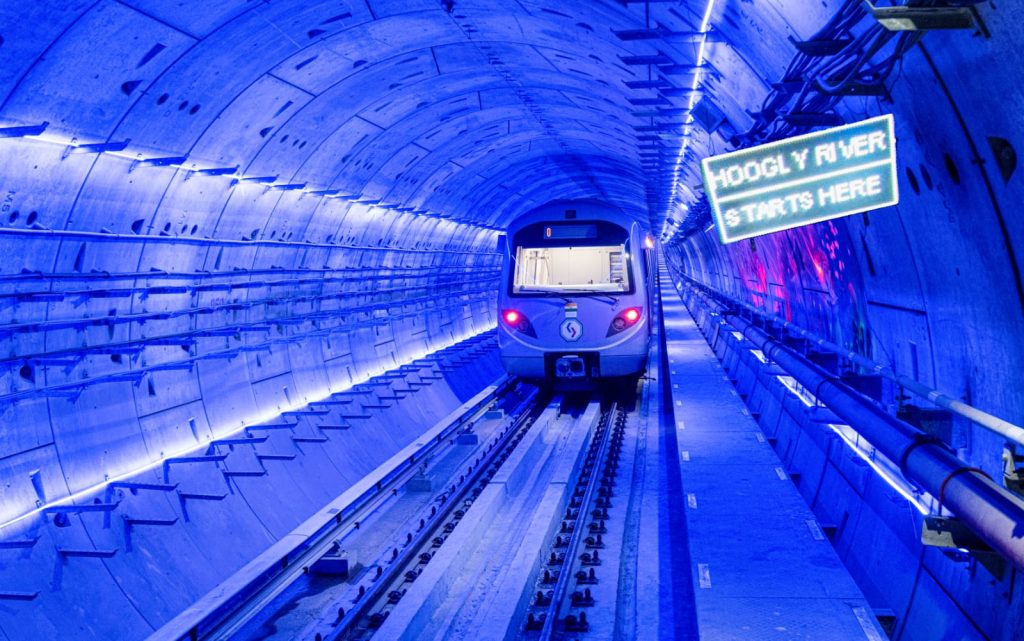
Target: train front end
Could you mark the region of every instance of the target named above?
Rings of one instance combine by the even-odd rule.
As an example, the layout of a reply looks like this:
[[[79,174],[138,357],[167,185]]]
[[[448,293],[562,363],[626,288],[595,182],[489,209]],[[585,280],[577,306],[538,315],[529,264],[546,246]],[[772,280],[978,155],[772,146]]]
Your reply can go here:
[[[636,225],[600,219],[570,220],[543,217],[510,228],[499,305],[499,348],[503,364],[510,374],[564,384],[585,383],[600,379],[639,375],[645,368],[651,330],[647,256]]]

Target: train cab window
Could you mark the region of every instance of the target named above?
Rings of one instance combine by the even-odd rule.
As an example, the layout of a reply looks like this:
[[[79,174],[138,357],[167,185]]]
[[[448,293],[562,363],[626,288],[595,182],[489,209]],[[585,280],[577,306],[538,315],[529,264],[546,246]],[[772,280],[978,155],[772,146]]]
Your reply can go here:
[[[512,295],[575,294],[604,294],[629,293],[633,291],[628,242],[626,230],[613,225],[577,224],[558,227],[549,225],[536,229],[526,228],[516,235],[512,253],[513,263],[511,290]]]

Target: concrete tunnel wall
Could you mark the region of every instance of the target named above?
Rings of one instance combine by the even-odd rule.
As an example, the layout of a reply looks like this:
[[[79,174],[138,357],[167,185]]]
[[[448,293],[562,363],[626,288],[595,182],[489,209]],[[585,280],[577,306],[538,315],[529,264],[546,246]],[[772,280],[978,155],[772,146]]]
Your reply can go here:
[[[1024,324],[1024,294],[1019,267],[1024,260],[1024,222],[1016,213],[1022,194],[1014,147],[1024,134],[1024,124],[1003,102],[1021,91],[1020,51],[1014,40],[1018,27],[1004,11],[984,13],[991,37],[961,33],[931,33],[903,59],[899,81],[893,85],[892,102],[863,98],[843,101],[841,113],[849,123],[886,112],[896,116],[900,203],[893,207],[724,245],[707,223],[690,236],[668,241],[665,253],[673,271],[787,320],[943,392],[1019,425],[1024,421],[1024,347],[1015,335]],[[1020,577],[1012,570],[990,571],[969,558],[953,559],[920,543],[922,517],[891,489],[877,482],[856,457],[828,443],[817,443],[805,408],[792,398],[760,423],[778,446],[789,469],[801,475],[800,488],[822,522],[839,526],[833,544],[874,605],[892,611],[895,639],[1020,638]],[[936,432],[969,462],[1001,480],[1003,437],[955,416],[949,426]],[[932,410],[930,402],[886,385],[883,400],[894,410],[900,403]]]
[[[222,464],[184,463],[165,469],[159,467],[130,476],[126,481],[157,486],[171,482],[172,491],[113,487],[83,497],[78,504],[117,503],[111,511],[72,514],[64,524],[42,527],[28,519],[6,529],[5,541],[35,541],[29,548],[9,549],[0,570],[5,591],[43,593],[27,607],[0,608],[0,631],[8,638],[143,639],[305,522],[306,520],[449,413],[502,373],[497,357],[486,337],[481,344],[448,348],[452,358],[467,362],[436,381],[417,386],[413,394],[395,394],[399,400],[383,402],[365,390],[347,398],[384,405],[365,410],[357,403],[349,414],[365,414],[367,418],[299,417],[291,430],[253,428],[212,442],[226,443],[192,453],[228,455]],[[267,439],[254,445],[231,443],[251,435]],[[432,362],[408,371],[433,374]],[[277,562],[270,557],[264,568]]]
[[[1003,103],[1019,92],[1024,76],[1013,37],[1017,28],[1002,11],[984,14],[991,38],[972,37],[966,33],[932,33],[903,60],[900,82],[894,85],[891,103],[872,99],[846,100],[842,114],[850,122],[885,113],[895,112],[901,200],[897,206],[722,246],[713,230],[704,230],[670,246],[669,253],[682,271],[698,281],[767,310],[910,377],[1019,425],[1024,421],[1024,398],[1017,392],[1024,383],[1024,344],[1015,339],[1015,328],[1024,327],[1024,283],[1020,272],[1024,257],[1024,219],[1015,213],[1023,194],[1014,156],[1009,175],[1001,175],[999,156],[1024,135],[1024,122]],[[995,477],[1002,475],[1002,438],[965,421],[956,425],[950,442],[966,458]],[[932,407],[925,399],[909,398],[917,407]]]
[[[8,327],[0,393],[0,523],[166,455],[494,326],[495,234],[517,215],[554,198],[601,198],[624,208],[656,232],[696,200],[694,158],[726,149],[724,139],[696,129],[651,169],[637,149],[646,132],[632,124],[645,93],[624,88],[646,75],[628,56],[661,54],[680,65],[708,62],[717,73],[672,76],[680,85],[698,87],[739,132],[794,54],[787,37],[808,38],[842,3],[758,2],[658,4],[645,11],[610,0],[584,3],[404,0],[263,3],[140,0],[59,2],[18,1],[0,4],[0,127],[50,125],[39,135],[0,140],[0,316]],[[929,34],[923,42],[935,65],[916,49],[906,58],[890,104],[866,98],[843,102],[847,119],[891,111],[897,114],[903,199],[899,207],[721,248],[707,232],[664,243],[672,264],[701,281],[760,305],[765,300],[796,322],[1014,422],[1024,418],[1020,388],[1024,349],[1007,338],[1022,322],[1019,268],[1024,223],[1010,213],[1021,196],[1018,176],[1001,177],[987,137],[1016,141],[1023,125],[1005,105],[1020,102],[1020,53],[1009,11],[984,5],[990,39],[963,32]],[[955,446],[995,476],[1000,442],[981,430],[958,424]],[[691,41],[626,42],[612,32],[656,25],[681,33],[713,28],[716,37],[698,52]],[[256,543],[182,592],[191,597],[269,539]],[[131,570],[112,566],[109,572],[141,577],[159,565],[138,555]],[[154,625],[182,602],[162,602],[135,630]],[[41,526],[37,517],[3,530],[10,537]],[[66,592],[59,603],[89,602],[86,592]],[[47,573],[51,562],[27,557]]]
[[[242,61],[253,62],[251,50],[210,64],[215,50],[241,44],[238,32],[180,58],[196,40],[120,3],[47,6],[25,3],[0,7],[4,125],[44,119],[52,124],[44,137],[5,140],[0,165],[3,322],[7,326],[0,438],[0,517],[5,541],[33,544],[2,551],[2,592],[43,594],[25,608],[2,608],[0,638],[140,638],[170,619],[501,373],[493,353],[419,390],[411,402],[383,411],[324,442],[314,426],[303,444],[276,433],[261,446],[219,447],[231,472],[266,471],[266,476],[224,478],[222,471],[203,464],[175,466],[168,480],[159,468],[126,478],[132,482],[177,484],[173,493],[100,489],[77,497],[79,503],[118,501],[118,508],[107,515],[72,515],[65,528],[31,510],[264,420],[493,327],[498,258],[493,230],[471,221],[417,213],[391,199],[392,175],[413,161],[405,156],[378,173],[412,138],[430,134],[438,114],[387,130],[354,114],[392,100],[364,90],[360,101],[338,109],[345,86],[292,120],[310,96],[261,68],[249,78]],[[198,171],[237,166],[241,178],[277,176],[335,191],[336,198]],[[122,134],[135,140],[124,154],[64,153],[69,142],[104,141]],[[205,87],[182,87],[166,74],[176,63],[194,81],[197,67],[210,74]],[[179,86],[173,102],[136,84],[162,76],[168,87]],[[139,158],[187,156],[195,162],[184,167],[132,164]],[[178,521],[166,526],[123,528],[124,518]],[[269,38],[248,26],[237,29],[252,43]],[[81,551],[114,552],[109,558],[76,557]],[[377,68],[381,83],[394,70]]]
[[[5,291],[5,322],[15,324],[4,374],[13,404],[4,404],[4,423],[24,428],[4,431],[5,521],[34,505],[39,495],[28,474],[39,469],[45,501],[84,489],[187,444],[314,398],[494,324],[494,280],[499,265],[491,229],[377,207],[167,166],[131,167],[138,153],[165,157],[188,154],[199,168],[241,166],[242,176],[288,176],[288,183],[308,182],[377,200],[391,176],[378,177],[378,188],[367,187],[377,164],[395,153],[381,135],[354,151],[350,148],[382,127],[353,116],[377,96],[369,91],[345,113],[331,96],[290,120],[311,94],[278,79],[265,65],[247,75],[246,65],[259,65],[250,48],[268,40],[268,34],[244,25],[221,36],[227,56],[214,56],[217,44],[204,39],[207,50],[178,30],[123,4],[45,6],[31,3],[6,6],[5,25],[12,27],[16,9],[27,9],[32,30],[5,32],[5,121],[50,120],[55,143],[30,139],[9,141],[2,154]],[[80,137],[101,140],[133,137],[132,154],[69,154],[61,143]],[[155,78],[177,92],[171,104],[163,93],[129,88]],[[363,169],[338,174],[339,155],[364,152],[349,165]],[[331,128],[322,110],[328,109],[357,126]],[[179,16],[202,22],[197,10]],[[128,380],[91,383],[120,375]],[[404,126],[386,133],[410,135]]]

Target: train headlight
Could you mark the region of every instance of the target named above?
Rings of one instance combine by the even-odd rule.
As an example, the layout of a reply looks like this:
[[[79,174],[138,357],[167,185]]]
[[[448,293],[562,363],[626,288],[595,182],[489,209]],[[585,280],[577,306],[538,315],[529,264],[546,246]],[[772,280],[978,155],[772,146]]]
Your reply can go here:
[[[642,318],[642,308],[631,307],[624,310],[614,317],[609,327],[607,337],[623,331],[628,328],[636,324]]]
[[[502,313],[502,319],[509,328],[531,337],[536,337],[536,334],[529,320],[523,314],[516,310],[504,310]]]

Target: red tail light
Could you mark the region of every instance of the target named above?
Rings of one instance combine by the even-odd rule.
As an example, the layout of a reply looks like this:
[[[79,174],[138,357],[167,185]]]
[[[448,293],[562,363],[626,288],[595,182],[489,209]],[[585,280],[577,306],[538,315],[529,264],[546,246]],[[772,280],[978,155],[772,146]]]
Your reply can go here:
[[[631,307],[624,310],[615,316],[612,321],[608,330],[607,337],[623,331],[628,328],[636,324],[642,317],[642,308]]]
[[[516,310],[504,310],[501,315],[506,325],[511,329],[531,337],[536,337],[536,334],[529,320],[520,312]]]

